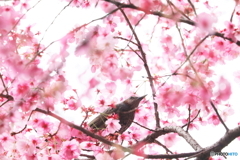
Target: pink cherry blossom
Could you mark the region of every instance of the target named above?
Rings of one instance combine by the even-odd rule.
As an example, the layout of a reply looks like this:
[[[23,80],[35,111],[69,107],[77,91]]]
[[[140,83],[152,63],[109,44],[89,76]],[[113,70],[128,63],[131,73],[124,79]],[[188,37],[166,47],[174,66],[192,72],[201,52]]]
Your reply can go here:
[[[217,115],[214,114],[212,115],[208,118],[208,122],[212,124],[217,125],[220,123],[219,119]]]
[[[167,147],[171,147],[178,139],[177,134],[173,133],[171,134],[167,134],[169,135],[164,136],[165,144]]]
[[[68,141],[66,141],[62,143],[61,150],[59,154],[63,159],[71,159],[76,158],[80,155],[80,151],[79,144],[74,138],[74,140]]]
[[[106,126],[106,131],[102,134],[105,135],[116,132],[118,130],[122,127],[121,126],[119,123],[119,120],[114,119],[110,118],[111,119],[108,119],[105,123],[107,127]]]
[[[224,78],[222,76],[219,81],[218,89],[217,96],[218,99],[221,100],[225,101],[225,100],[229,99],[230,95],[231,97],[232,92],[230,83]]]
[[[211,14],[203,13],[202,13],[198,15],[197,19],[197,23],[200,29],[208,31],[212,31],[212,26],[217,20],[215,16]]]

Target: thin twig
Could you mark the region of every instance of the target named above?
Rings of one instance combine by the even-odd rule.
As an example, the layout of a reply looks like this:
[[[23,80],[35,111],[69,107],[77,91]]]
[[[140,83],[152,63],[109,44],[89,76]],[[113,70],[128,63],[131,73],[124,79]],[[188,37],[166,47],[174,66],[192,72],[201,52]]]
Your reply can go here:
[[[212,101],[210,99],[210,103],[217,115],[220,121],[225,128],[227,133],[229,130],[227,126],[226,126],[219,113],[218,112],[218,111]]]
[[[11,100],[7,100],[1,104],[0,107],[4,106],[6,103],[10,101]]]
[[[206,39],[210,36],[208,35],[204,37],[195,47],[187,57],[183,63],[171,74],[174,75],[175,75],[180,68],[189,60],[191,56],[195,51],[205,40]],[[160,87],[164,86],[167,81],[170,77],[168,77],[161,85]]]
[[[115,38],[120,39],[130,42],[135,45],[138,46],[138,44],[128,39],[122,37],[116,36],[112,37]]]
[[[19,130],[21,131],[16,132],[12,132],[11,134],[12,136],[20,133],[26,129],[27,125],[27,123],[26,124],[23,128],[24,129]],[[31,117],[34,112],[34,110],[32,110],[28,118],[28,119],[27,121],[28,123]]]
[[[144,59],[136,52],[138,51],[135,51],[131,46],[127,46],[141,59],[142,60]]]
[[[191,123],[197,118],[200,112],[200,109],[197,114],[190,122]],[[183,128],[189,124],[190,123],[186,123],[186,124],[181,127]]]
[[[191,114],[190,106],[189,104],[188,111],[189,115],[188,116],[188,122],[186,132],[188,132],[190,124],[190,120]]]
[[[237,0],[236,2],[235,0],[235,5],[230,18],[230,22],[232,22],[235,11],[238,4]]]
[[[176,25],[176,26],[180,36],[182,44],[183,50],[184,48],[184,52],[186,56],[187,58],[188,56],[187,52],[184,42],[184,40],[179,27],[177,22]],[[198,73],[195,68],[190,59],[189,57],[188,60],[188,61],[191,67],[196,75],[196,76],[201,83],[204,88],[204,85],[201,79],[200,80],[200,75],[199,77]]]
[[[155,24],[152,30],[151,37],[150,38],[150,42],[152,40],[155,30],[160,21],[160,17],[159,16],[156,24]]]
[[[33,5],[33,6],[28,9],[27,10],[18,20],[13,26],[12,28],[8,33],[8,34],[13,30],[14,30],[17,25],[20,21],[28,12],[34,8],[39,4],[41,0],[38,1],[38,2]]]
[[[161,143],[157,140],[154,140],[154,144],[155,143],[159,145],[165,149],[166,150],[166,154],[169,153],[174,154],[171,150],[167,149],[169,148],[167,147]]]
[[[2,77],[2,74],[0,74],[0,78],[3,85],[4,89],[2,92],[2,94],[5,90],[8,96],[8,90],[6,86]]]
[[[55,136],[58,132],[60,129],[62,123],[59,123],[57,130],[55,133],[51,134],[51,137]]]
[[[196,17],[197,15],[196,10],[192,2],[190,1],[192,0],[188,0],[189,3],[194,11],[195,15]]]
[[[1,107],[7,103],[7,102],[12,101],[15,99],[10,95],[9,95],[7,87],[5,84],[5,83],[2,77],[2,74],[0,74],[0,77],[2,84],[4,88],[4,90],[0,93],[0,97],[8,99],[0,105],[0,107]],[[2,94],[5,92],[6,92],[6,94]]]
[[[137,122],[133,121],[135,122],[132,122],[140,126],[141,127],[153,132],[155,132],[155,130],[150,129],[142,125]]]
[[[84,112],[86,113],[86,115],[80,126],[81,128],[82,126],[88,117],[88,111]]]
[[[42,42],[45,37],[46,34],[49,29],[60,15],[69,5],[70,7],[70,4],[74,1],[72,0],[68,3],[68,4],[64,6],[60,12],[54,17],[52,21],[49,25],[45,30],[43,35],[39,42],[38,46],[37,47],[37,52],[39,50],[41,42]]]
[[[135,31],[136,28],[144,18],[147,14],[144,14],[139,20],[136,24],[133,29]],[[133,37],[133,33],[129,39],[131,41],[134,36]],[[129,44],[128,42],[127,47]],[[138,45],[137,44],[137,46],[138,46]]]
[[[175,10],[176,10],[180,13],[186,18],[189,20],[191,19],[186,15],[185,16],[184,12],[179,9],[177,9],[179,8],[175,6],[172,2],[168,0],[168,3],[172,6],[173,6]],[[176,14],[173,12],[172,10],[173,14]]]

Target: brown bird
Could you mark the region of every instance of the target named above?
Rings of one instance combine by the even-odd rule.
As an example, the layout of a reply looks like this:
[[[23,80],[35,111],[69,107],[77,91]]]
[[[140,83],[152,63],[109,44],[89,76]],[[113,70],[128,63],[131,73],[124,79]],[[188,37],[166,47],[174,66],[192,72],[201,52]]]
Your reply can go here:
[[[105,122],[106,122],[108,116],[112,114],[117,114],[119,119],[119,124],[120,122],[121,127],[117,132],[121,134],[130,127],[130,126],[134,119],[136,109],[138,106],[140,102],[146,95],[139,97],[132,96],[122,102],[118,104],[116,104],[115,108],[110,108],[106,110],[95,118],[89,124],[90,127],[96,130],[100,130],[106,128]]]

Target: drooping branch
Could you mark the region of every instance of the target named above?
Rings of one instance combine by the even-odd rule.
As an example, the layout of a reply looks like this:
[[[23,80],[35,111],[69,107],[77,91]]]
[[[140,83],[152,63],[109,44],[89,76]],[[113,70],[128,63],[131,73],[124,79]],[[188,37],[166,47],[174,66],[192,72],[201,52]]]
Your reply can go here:
[[[129,149],[125,147],[122,147],[122,146],[112,142],[108,140],[103,137],[97,135],[85,129],[84,128],[74,124],[68,121],[52,112],[43,110],[39,108],[36,108],[34,111],[42,113],[48,115],[57,119],[62,123],[69,126],[70,127],[78,130],[89,136],[102,142],[106,144],[111,146],[115,146],[120,148],[125,151],[129,151]]]
[[[219,152],[233,140],[239,136],[240,136],[240,126],[239,126],[234,129],[228,131],[219,141],[208,147],[204,148],[201,147],[191,135],[182,129],[182,127],[178,126],[169,126],[159,129],[142,140],[135,144],[127,148],[112,142],[85,129],[80,126],[74,124],[55,114],[49,111],[46,111],[39,108],[36,108],[34,111],[42,113],[53,117],[57,119],[62,123],[69,126],[69,127],[74,128],[93,138],[98,140],[106,144],[111,146],[120,148],[124,151],[127,152],[132,153],[132,151],[140,145],[142,146],[146,144],[155,142],[156,138],[171,132],[176,133],[180,136],[184,138],[192,147],[196,152],[185,153],[168,155],[161,154],[159,155],[140,155],[136,154],[136,155],[154,159],[157,158],[171,158],[192,157],[196,157],[200,158],[199,160],[202,158],[209,157],[211,151]]]
[[[150,87],[152,91],[153,99],[154,100],[156,96],[156,91],[153,80],[149,67],[147,61],[146,54],[143,50],[141,43],[135,31],[132,26],[132,25],[129,20],[127,16],[121,7],[120,10],[129,26],[133,34],[136,41],[137,41],[139,52],[140,50],[141,55],[144,65],[146,71],[149,78]],[[156,125],[156,129],[160,128],[160,120],[158,110],[158,106],[156,102],[154,102],[155,117]]]

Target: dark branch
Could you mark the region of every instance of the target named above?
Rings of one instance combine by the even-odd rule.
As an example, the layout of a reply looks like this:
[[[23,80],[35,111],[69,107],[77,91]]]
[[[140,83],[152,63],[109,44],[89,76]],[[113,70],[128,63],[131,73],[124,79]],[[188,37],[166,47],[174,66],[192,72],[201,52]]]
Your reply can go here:
[[[84,128],[74,124],[55,114],[49,111],[46,111],[39,108],[37,108],[33,111],[36,111],[53,117],[57,119],[62,123],[67,125],[72,128],[76,129],[91,137],[100,141],[108,145],[118,147],[122,149],[123,151],[127,151],[129,152],[131,151],[127,148],[112,142],[108,140],[101,136],[96,135],[96,134],[89,131],[85,129]]]
[[[212,101],[210,99],[210,103],[212,107],[216,113],[221,123],[222,123],[228,133],[229,129],[228,128],[221,117],[216,108]]]

